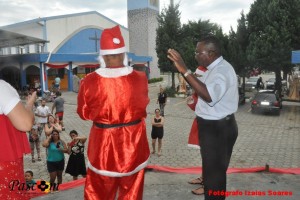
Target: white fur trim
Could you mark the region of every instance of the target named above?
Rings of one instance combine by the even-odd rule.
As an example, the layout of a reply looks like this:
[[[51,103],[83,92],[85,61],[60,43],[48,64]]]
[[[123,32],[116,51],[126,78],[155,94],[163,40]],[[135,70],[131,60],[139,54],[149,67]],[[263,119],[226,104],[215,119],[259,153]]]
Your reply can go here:
[[[100,68],[95,71],[95,72],[101,76],[108,78],[115,78],[128,75],[128,74],[132,73],[133,69],[132,67],[126,66],[125,67],[117,68]]]
[[[130,176],[145,168],[148,164],[148,161],[150,157],[148,157],[148,159],[144,162],[138,166],[132,171],[126,173],[122,173],[110,171],[104,170],[100,170],[93,166],[92,165],[89,160],[87,160],[88,164],[87,165],[89,169],[96,173],[100,175],[112,177],[121,177]]]
[[[199,145],[189,144],[188,143],[188,147],[190,147],[196,149],[200,149],[200,146]]]
[[[120,44],[120,40],[117,38],[113,38],[113,43],[116,44]]]
[[[122,48],[114,49],[108,49],[106,50],[100,49],[100,55],[107,55],[118,54],[127,52],[126,47],[120,47]]]

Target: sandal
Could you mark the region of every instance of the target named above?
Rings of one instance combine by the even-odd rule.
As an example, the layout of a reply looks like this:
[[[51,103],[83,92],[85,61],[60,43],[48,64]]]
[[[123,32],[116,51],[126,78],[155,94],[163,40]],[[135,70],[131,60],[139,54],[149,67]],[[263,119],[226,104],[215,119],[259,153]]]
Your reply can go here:
[[[155,151],[152,151],[151,154],[155,154]]]
[[[32,159],[32,163],[35,163],[35,159],[33,157]]]
[[[161,153],[161,151],[157,153],[157,154],[159,158],[162,154]]]
[[[194,179],[190,181],[187,182],[190,184],[198,184],[203,185],[203,178],[201,177]]]
[[[202,186],[196,189],[191,191],[193,194],[198,195],[203,195],[204,193],[204,187]]]
[[[38,157],[38,161],[41,161],[41,159],[42,158]]]

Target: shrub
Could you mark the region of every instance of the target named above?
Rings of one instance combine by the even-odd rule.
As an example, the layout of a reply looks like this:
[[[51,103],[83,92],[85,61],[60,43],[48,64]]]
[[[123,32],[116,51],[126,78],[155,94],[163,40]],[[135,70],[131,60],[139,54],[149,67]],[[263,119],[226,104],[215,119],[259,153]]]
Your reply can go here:
[[[165,93],[166,92],[168,97],[175,97],[176,92],[177,91],[171,88],[173,87],[168,87],[165,89]]]
[[[163,77],[158,77],[160,78],[153,78],[148,80],[149,85],[151,83],[159,82],[163,80]]]

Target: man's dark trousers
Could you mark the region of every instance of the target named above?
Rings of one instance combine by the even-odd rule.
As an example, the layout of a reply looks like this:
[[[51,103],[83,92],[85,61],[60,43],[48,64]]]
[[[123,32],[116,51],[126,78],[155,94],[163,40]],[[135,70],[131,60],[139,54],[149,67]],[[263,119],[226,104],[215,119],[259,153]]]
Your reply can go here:
[[[206,120],[200,117],[197,117],[199,136],[201,151],[203,172],[204,184],[205,196],[205,200],[221,200],[226,199],[224,195],[226,190],[226,172],[229,165],[233,147],[237,138],[238,130],[235,118],[233,114],[219,120]]]

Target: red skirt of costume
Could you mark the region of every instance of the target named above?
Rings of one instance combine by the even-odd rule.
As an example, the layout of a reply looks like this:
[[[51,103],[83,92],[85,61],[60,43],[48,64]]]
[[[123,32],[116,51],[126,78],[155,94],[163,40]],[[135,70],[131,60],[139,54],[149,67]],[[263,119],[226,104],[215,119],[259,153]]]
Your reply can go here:
[[[17,180],[21,183],[25,183],[24,177],[23,156],[24,153],[29,153],[31,152],[28,140],[26,133],[20,131],[15,128],[10,121],[8,117],[4,115],[0,115],[0,131],[1,135],[0,146],[0,199],[28,199],[26,196],[26,192],[20,192],[15,188],[9,188],[9,186],[13,180]]]
[[[198,128],[197,119],[195,118],[192,125],[189,136],[188,141],[188,146],[191,147],[196,148],[200,148],[199,145]],[[195,108],[195,107],[197,103],[198,98],[196,94],[193,94],[192,99],[193,97],[194,102],[190,104],[186,104],[190,107],[190,110],[191,108],[194,112]]]
[[[106,78],[101,76],[95,72],[90,74],[81,81],[80,89],[78,95],[78,105],[77,112],[82,119],[94,121],[94,123],[111,125],[116,124],[124,124],[141,120],[139,123],[132,125],[115,128],[98,128],[95,124],[91,127],[87,151],[88,161],[88,169],[101,176],[116,177],[121,177],[130,176],[138,172],[147,166],[150,153],[146,132],[146,127],[144,119],[146,116],[146,107],[149,102],[148,93],[148,86],[145,74],[141,72],[133,71],[130,74],[114,78]],[[93,187],[90,185],[85,185],[86,188]]]

